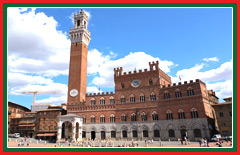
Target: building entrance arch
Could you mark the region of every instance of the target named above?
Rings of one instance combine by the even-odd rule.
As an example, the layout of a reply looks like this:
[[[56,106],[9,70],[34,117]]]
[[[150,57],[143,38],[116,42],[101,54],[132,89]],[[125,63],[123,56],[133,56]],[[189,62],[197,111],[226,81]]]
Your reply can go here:
[[[83,140],[82,139],[82,117],[78,115],[73,114],[69,114],[67,115],[63,115],[58,117],[58,128],[57,137],[57,141],[60,142],[64,140],[70,140],[74,142]]]
[[[184,141],[186,136],[187,138],[187,130],[186,129],[182,129],[180,131],[181,133],[181,137]]]
[[[106,138],[106,136],[105,131],[101,131],[101,140],[105,140]]]
[[[95,140],[96,136],[96,132],[95,131],[91,131],[91,139],[94,140]]]

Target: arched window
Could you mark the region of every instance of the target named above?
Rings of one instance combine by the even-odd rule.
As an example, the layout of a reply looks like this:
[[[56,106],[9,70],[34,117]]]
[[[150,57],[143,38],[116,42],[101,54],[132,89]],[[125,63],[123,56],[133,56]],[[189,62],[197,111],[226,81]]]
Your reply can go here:
[[[169,129],[171,130],[168,130],[169,136],[170,137],[175,137],[175,131],[173,129]]]
[[[130,103],[134,103],[135,101],[135,97],[132,93],[130,96]]]
[[[153,83],[152,79],[149,79],[149,85],[153,85]]]
[[[91,123],[95,123],[95,116],[93,114],[91,117]]]
[[[147,121],[147,114],[146,116],[145,112],[142,112],[141,116],[142,120],[143,121]]]
[[[91,105],[96,105],[96,103],[95,98],[92,98],[91,101]]]
[[[120,98],[121,102],[122,103],[126,103],[126,100],[124,96],[121,96],[121,100]]]
[[[145,102],[145,96],[142,92],[140,95],[140,102]]]
[[[198,118],[198,113],[196,109],[194,108],[192,108],[191,111],[191,117],[194,118]]]
[[[122,90],[124,87],[125,89],[125,87],[124,83],[121,83]]]
[[[192,88],[190,86],[187,90],[188,97],[189,96],[193,96],[194,94],[194,92]]]
[[[102,98],[100,98],[100,105],[105,105],[105,100],[102,96]]]
[[[175,91],[176,98],[178,98],[182,97],[181,91],[178,89]]]
[[[164,99],[170,99],[170,95],[168,91],[165,91],[164,94]]]
[[[133,113],[131,115],[131,121],[136,121],[136,115],[137,114]]]
[[[183,110],[181,109],[179,109],[178,114],[179,119],[185,119],[185,114]]]
[[[110,104],[115,104],[115,101],[113,96],[111,96],[110,99]]]
[[[156,111],[155,110],[152,114],[152,119],[154,120],[158,120],[158,115]]]
[[[102,113],[100,116],[100,123],[105,123],[105,117]]]
[[[168,109],[166,116],[167,116],[167,120],[169,120],[173,119],[173,116],[171,111],[169,110]]]
[[[115,122],[115,116],[116,115],[112,114],[110,116],[110,122]]]
[[[86,117],[87,116],[83,115],[83,124],[87,123],[86,122]]]
[[[199,129],[194,129],[194,137],[197,138],[201,138],[202,137],[201,134],[201,130]]]
[[[126,115],[123,113],[121,116],[121,120],[122,122],[126,122],[127,120]]]
[[[156,101],[156,96],[154,92],[152,92],[150,96],[151,101]]]

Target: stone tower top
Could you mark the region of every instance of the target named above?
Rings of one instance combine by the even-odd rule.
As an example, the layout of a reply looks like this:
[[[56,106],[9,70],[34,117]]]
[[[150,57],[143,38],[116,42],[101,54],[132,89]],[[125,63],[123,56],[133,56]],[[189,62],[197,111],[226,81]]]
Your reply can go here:
[[[88,17],[86,13],[82,10],[76,14],[75,12],[74,15],[74,29],[70,28],[69,36],[71,41],[71,43],[83,42],[84,43],[88,46],[89,43],[91,39],[90,34],[90,33],[87,28],[88,22]]]

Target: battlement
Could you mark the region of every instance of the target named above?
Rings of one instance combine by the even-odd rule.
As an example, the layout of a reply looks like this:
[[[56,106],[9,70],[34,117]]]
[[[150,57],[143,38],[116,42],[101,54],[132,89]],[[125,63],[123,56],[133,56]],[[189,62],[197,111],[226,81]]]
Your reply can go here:
[[[162,88],[168,88],[169,88],[177,86],[183,86],[189,84],[197,83],[202,82],[201,80],[197,79],[195,79],[195,83],[193,80],[188,81],[190,82],[184,81],[184,83],[180,82],[177,83],[179,84],[173,83],[171,86],[169,83],[167,87],[166,87],[164,84]]]
[[[101,96],[110,95],[114,95],[114,93],[112,92],[104,92],[100,93],[101,92],[97,93],[90,93],[88,94],[87,92],[86,96],[88,97],[89,96]]]
[[[159,62],[157,60],[156,62],[152,61],[152,64],[150,61],[149,64],[150,71],[159,69]]]
[[[121,76],[123,72],[123,68],[122,67],[118,68],[120,67],[116,68],[114,68],[114,76]]]

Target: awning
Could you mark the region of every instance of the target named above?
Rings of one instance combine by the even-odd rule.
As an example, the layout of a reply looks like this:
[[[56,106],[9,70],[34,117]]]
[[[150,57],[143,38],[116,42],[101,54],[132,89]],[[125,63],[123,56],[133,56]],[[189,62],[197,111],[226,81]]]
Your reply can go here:
[[[36,125],[33,124],[27,124],[23,125],[18,125],[21,127],[34,126]]]
[[[48,133],[44,134],[37,134],[37,136],[55,136],[57,134],[53,133]]]

